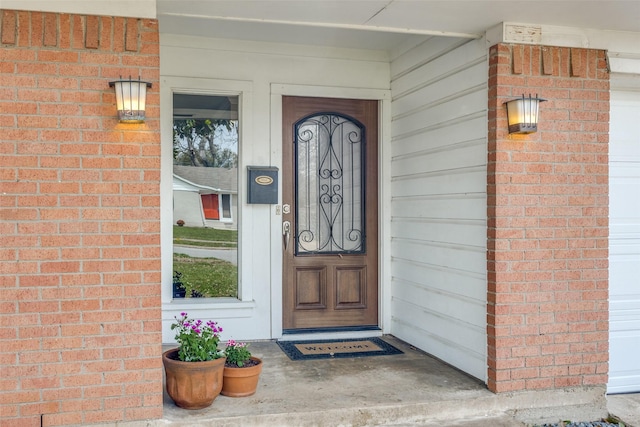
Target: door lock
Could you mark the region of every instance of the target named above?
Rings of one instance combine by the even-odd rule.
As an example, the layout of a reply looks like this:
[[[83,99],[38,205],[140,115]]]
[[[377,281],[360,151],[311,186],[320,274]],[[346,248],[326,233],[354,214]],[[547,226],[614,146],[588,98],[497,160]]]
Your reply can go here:
[[[282,208],[283,214],[290,214],[290,205],[288,204],[283,204]]]

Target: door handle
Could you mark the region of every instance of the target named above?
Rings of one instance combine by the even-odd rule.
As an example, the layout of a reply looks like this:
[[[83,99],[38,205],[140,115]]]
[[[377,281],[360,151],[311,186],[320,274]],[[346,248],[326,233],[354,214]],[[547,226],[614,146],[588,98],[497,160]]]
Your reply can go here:
[[[290,221],[284,221],[282,225],[282,229],[284,244],[284,246],[285,252],[288,248],[290,237],[291,225]]]

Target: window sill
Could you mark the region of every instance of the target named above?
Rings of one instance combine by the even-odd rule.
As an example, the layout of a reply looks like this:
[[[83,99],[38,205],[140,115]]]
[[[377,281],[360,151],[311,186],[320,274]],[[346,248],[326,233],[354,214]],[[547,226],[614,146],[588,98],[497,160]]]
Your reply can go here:
[[[243,301],[233,298],[187,298],[183,299],[173,299],[171,302],[162,304],[163,320],[171,320],[183,311],[187,311],[190,318],[202,318],[215,317],[216,319],[227,318],[235,318],[252,317],[256,305],[255,301]],[[200,311],[204,314],[199,315]]]

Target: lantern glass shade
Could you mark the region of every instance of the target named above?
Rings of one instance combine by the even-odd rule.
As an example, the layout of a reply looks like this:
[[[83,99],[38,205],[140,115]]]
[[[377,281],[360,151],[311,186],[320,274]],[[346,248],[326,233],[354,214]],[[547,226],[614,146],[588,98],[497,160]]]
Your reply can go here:
[[[523,94],[521,98],[514,99],[506,102],[509,134],[527,134],[537,132],[537,127],[539,115],[539,103],[547,100],[533,96],[525,97]]]
[[[146,91],[147,87],[151,87],[151,83],[139,80],[133,80],[130,78],[127,80],[116,80],[108,84],[115,89],[116,99],[116,103],[119,121],[123,123],[142,123],[145,119],[146,97]]]

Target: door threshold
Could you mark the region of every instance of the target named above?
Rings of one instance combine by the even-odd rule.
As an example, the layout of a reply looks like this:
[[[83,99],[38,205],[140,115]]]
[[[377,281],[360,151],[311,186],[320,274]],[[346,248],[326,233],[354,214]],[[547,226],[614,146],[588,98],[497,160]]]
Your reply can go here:
[[[382,330],[376,326],[371,327],[343,328],[320,328],[306,329],[284,330],[282,336],[277,341],[309,340],[330,339],[343,339],[366,338],[382,336]]]

